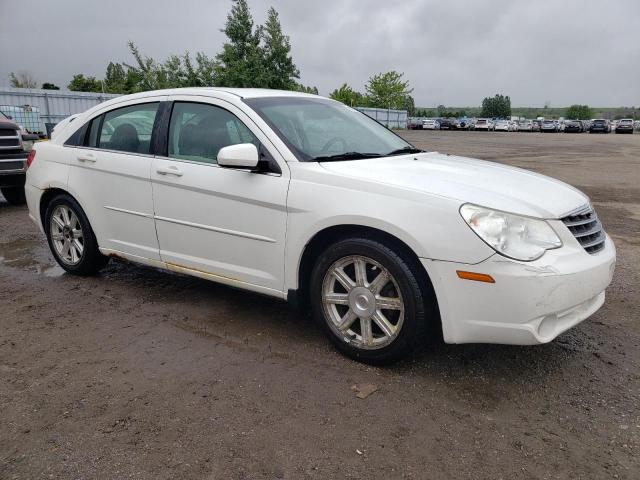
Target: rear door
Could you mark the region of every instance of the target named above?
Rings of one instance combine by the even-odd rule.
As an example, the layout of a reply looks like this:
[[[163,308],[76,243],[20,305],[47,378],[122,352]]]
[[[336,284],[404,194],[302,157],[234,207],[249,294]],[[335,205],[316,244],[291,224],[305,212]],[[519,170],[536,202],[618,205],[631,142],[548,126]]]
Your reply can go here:
[[[287,212],[286,203],[289,181],[288,167],[269,140],[244,112],[228,102],[207,97],[176,96],[169,123],[166,156],[155,158],[151,172],[156,222],[161,258],[169,267],[177,270],[186,269],[216,276],[217,280],[274,295],[281,296],[284,283],[284,254]],[[270,164],[260,173],[220,167],[216,161],[219,148],[238,143],[254,143],[261,153],[261,162]]]
[[[91,223],[101,248],[115,254],[122,253],[144,260],[160,260],[158,245],[153,216],[153,203],[150,179],[150,171],[153,158],[152,137],[162,98],[157,97],[123,104],[94,117],[88,125],[82,147],[73,149],[73,157],[70,162],[69,189],[81,204]]]

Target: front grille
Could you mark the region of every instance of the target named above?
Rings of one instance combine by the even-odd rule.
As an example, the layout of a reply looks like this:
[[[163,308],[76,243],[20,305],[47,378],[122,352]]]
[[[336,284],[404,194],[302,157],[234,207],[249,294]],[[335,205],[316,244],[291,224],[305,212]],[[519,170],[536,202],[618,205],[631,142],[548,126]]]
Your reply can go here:
[[[10,162],[0,162],[0,171],[7,171],[20,170],[24,169],[24,161],[12,161]]]
[[[0,128],[0,137],[5,136],[17,137],[17,131],[13,129],[7,128]]]
[[[20,140],[17,138],[1,138],[0,136],[0,147],[19,147],[20,145]]]
[[[561,219],[563,222],[586,251],[591,254],[597,253],[603,249],[605,245],[605,235],[600,222],[594,210],[590,206]]]

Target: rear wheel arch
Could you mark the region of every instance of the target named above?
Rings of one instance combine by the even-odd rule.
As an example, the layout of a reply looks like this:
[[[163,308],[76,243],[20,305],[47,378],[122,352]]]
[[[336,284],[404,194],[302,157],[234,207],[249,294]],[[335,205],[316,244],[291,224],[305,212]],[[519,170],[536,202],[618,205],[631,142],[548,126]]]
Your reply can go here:
[[[437,316],[436,324],[440,336],[441,324],[436,294],[429,275],[420,261],[418,256],[407,243],[393,235],[377,228],[353,224],[345,224],[328,227],[316,233],[306,245],[301,256],[298,266],[298,288],[295,294],[295,302],[300,309],[306,312],[310,310],[310,300],[309,296],[310,290],[311,274],[318,256],[329,247],[338,241],[353,238],[365,238],[377,241],[392,249],[407,262],[415,273],[425,296],[426,301],[430,303],[427,308],[432,307],[433,314]]]
[[[53,199],[57,196],[62,194],[67,195],[74,199],[79,204],[78,200],[72,195],[67,191],[63,189],[55,187],[56,188],[50,188],[45,190],[40,199],[39,211],[41,223],[44,229],[46,229],[45,218],[45,214],[48,206]]]

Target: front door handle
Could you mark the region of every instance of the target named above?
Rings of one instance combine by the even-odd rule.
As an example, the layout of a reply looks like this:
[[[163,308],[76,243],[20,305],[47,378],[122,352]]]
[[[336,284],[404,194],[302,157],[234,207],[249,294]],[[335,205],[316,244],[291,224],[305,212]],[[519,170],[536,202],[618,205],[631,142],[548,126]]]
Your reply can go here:
[[[87,154],[81,154],[77,156],[77,160],[84,163],[94,163],[96,162],[96,158],[94,154],[90,153],[85,153]]]
[[[172,166],[170,167],[158,167],[156,170],[157,173],[161,175],[171,175],[179,177],[183,176],[183,172],[178,169],[177,167]]]

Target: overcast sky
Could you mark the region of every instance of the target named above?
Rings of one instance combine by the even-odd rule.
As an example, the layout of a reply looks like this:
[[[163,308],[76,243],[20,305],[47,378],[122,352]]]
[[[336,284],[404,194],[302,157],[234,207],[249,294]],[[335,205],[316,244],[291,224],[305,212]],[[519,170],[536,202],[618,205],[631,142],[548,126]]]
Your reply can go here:
[[[398,3],[385,0],[248,0],[256,22],[263,22],[270,4],[278,10],[285,33],[291,37],[293,57],[300,70],[303,84],[317,86],[324,96],[344,82],[362,91],[369,75],[393,69],[403,72],[413,88],[417,106],[475,106],[486,96],[501,93],[510,95],[514,106],[563,106],[581,102],[596,106],[636,106],[640,104],[640,38],[638,34],[640,1],[540,0],[404,0]],[[144,54],[160,60],[173,53],[202,51],[213,57],[224,42],[223,27],[231,2],[227,0],[0,0],[0,85],[9,86],[9,71],[29,70],[41,82],[48,81],[64,87],[76,72],[102,77],[109,60],[131,62],[126,43],[132,39]]]

